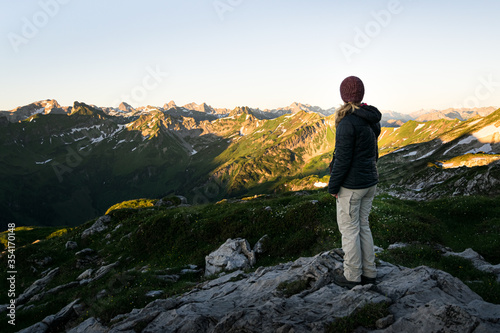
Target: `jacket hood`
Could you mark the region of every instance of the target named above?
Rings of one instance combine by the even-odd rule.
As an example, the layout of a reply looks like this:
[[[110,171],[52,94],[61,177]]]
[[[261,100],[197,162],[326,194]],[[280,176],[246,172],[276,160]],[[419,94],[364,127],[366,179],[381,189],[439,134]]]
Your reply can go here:
[[[361,105],[359,109],[354,110],[353,114],[354,114],[366,120],[370,123],[374,123],[373,124],[377,123],[381,121],[382,115],[380,111],[375,107],[370,105]]]

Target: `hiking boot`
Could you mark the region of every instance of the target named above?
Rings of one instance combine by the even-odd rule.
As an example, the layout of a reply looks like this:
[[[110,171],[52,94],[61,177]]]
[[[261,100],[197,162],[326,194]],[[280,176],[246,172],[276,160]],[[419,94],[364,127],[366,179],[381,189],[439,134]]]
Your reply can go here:
[[[375,285],[376,283],[376,278],[369,278],[362,275],[361,278],[361,283],[362,285],[371,284]]]
[[[346,279],[344,275],[342,274],[340,275],[335,275],[333,279],[334,283],[342,287],[346,287],[346,288],[350,289],[356,286],[361,285],[361,282],[350,281]]]

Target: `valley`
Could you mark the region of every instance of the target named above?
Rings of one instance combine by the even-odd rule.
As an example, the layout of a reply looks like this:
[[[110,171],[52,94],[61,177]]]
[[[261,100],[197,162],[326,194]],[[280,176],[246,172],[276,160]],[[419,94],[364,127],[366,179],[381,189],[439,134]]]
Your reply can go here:
[[[184,195],[190,203],[199,204],[230,198],[267,193],[320,189],[328,183],[328,166],[335,144],[334,116],[331,109],[325,110],[305,104],[293,103],[290,107],[264,111],[241,106],[232,110],[212,108],[204,103],[199,105],[194,103],[179,107],[173,101],[161,107],[148,106],[135,109],[124,102],[117,108],[98,107],[76,102],[70,107],[62,107],[55,100],[46,100],[0,114],[0,161],[0,203],[2,211],[1,224],[4,231],[6,223],[14,221],[19,225],[76,226],[103,213],[116,202],[144,197],[159,198],[171,195]],[[500,110],[475,115],[468,120],[442,119],[422,122],[407,120],[399,127],[384,127],[379,138],[380,157],[379,161],[380,191],[405,199],[422,200],[454,195],[499,194]],[[398,118],[397,113],[383,115]]]

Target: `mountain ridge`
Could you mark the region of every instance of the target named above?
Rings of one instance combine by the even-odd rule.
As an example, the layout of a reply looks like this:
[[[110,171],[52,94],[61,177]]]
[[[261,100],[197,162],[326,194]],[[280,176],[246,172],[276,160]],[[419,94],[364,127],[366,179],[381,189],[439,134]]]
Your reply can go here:
[[[20,122],[3,122],[0,136],[1,156],[0,173],[0,204],[5,213],[1,220],[3,225],[9,221],[24,221],[27,225],[80,223],[97,215],[115,202],[141,197],[161,197],[172,194],[185,195],[191,202],[204,203],[243,195],[316,189],[326,186],[329,178],[328,167],[335,145],[334,115],[326,116],[302,110],[268,119],[260,116],[250,107],[237,107],[224,117],[172,106],[167,110],[148,106],[146,111],[132,110],[133,115],[124,117],[121,109],[115,116],[108,110],[75,101],[70,114],[37,113]],[[444,119],[425,122],[409,121],[397,128],[383,128],[379,139],[380,157],[380,189],[402,197],[421,200],[442,195],[452,195],[456,190],[453,184],[461,184],[459,193],[473,195],[485,190],[495,193],[498,178],[499,130],[500,109],[490,115],[465,121]]]

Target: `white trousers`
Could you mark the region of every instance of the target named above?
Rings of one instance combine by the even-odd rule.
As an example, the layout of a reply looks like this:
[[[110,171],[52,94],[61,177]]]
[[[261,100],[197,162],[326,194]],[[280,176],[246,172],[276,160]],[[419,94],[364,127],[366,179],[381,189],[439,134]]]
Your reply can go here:
[[[376,185],[369,188],[363,189],[348,189],[341,186],[337,200],[337,223],[342,236],[342,248],[344,252],[344,275],[347,280],[351,281],[360,282],[362,275],[368,278],[375,278],[377,274],[375,262],[374,245],[368,219],[372,204],[376,191]]]

